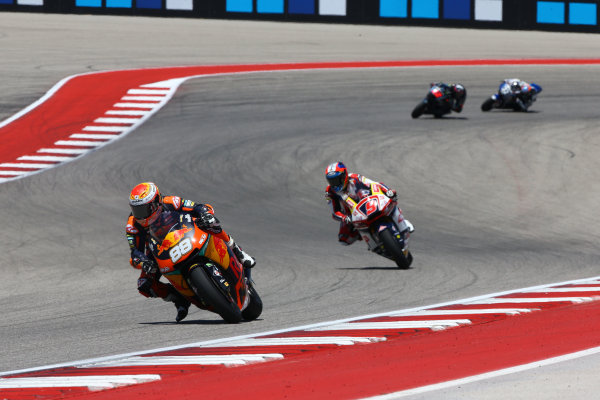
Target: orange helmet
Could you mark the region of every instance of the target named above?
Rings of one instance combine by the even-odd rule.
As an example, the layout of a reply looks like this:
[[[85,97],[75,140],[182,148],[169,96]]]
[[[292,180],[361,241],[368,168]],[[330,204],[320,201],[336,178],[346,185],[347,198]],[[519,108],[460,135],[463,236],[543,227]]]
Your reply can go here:
[[[145,182],[137,185],[132,189],[129,199],[129,203],[134,217],[138,223],[144,227],[147,227],[154,222],[162,210],[162,199],[158,188],[153,182]]]

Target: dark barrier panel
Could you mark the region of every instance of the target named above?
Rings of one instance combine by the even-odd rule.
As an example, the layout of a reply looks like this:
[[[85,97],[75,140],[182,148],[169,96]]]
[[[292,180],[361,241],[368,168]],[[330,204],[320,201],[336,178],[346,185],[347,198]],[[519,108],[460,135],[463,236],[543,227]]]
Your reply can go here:
[[[598,21],[600,0],[0,0],[0,11],[35,11],[53,13],[103,14],[124,15],[169,16],[203,18],[342,23],[389,25],[431,26],[481,28],[596,32],[600,31]]]

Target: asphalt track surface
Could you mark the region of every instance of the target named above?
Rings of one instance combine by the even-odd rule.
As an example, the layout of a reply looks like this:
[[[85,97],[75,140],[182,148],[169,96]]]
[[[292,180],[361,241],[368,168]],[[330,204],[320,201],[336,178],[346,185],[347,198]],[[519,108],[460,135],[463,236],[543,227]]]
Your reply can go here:
[[[12,370],[284,328],[459,299],[499,291],[599,275],[600,269],[598,199],[600,167],[597,106],[599,66],[553,66],[487,67],[479,66],[263,73],[207,77],[188,81],[165,107],[140,128],[120,140],[72,163],[0,186],[0,243],[1,371]],[[294,24],[0,13],[0,86],[0,121],[40,98],[52,85],[68,75],[90,71],[162,66],[321,61],[507,58],[589,57],[600,54],[597,35],[302,24]],[[212,204],[226,229],[259,261],[253,275],[266,307],[260,321],[235,325],[223,324],[217,316],[195,309],[182,324],[175,325],[173,305],[141,297],[136,290],[137,271],[129,268],[124,226],[128,212],[127,197],[133,184],[152,179],[165,192]],[[340,158],[353,170],[398,189],[401,207],[417,229],[411,245],[415,259],[412,270],[400,271],[387,260],[368,253],[361,242],[346,249],[336,243],[337,227],[323,198],[325,165]],[[446,390],[442,398],[506,398],[509,391],[539,394],[540,387],[556,398],[581,398],[594,388],[599,356],[592,356],[536,371]],[[410,111],[425,94],[430,81],[462,82],[469,90],[464,112],[444,119],[410,119]],[[495,90],[500,79],[514,76],[541,84],[544,90],[530,113],[480,112],[480,103]]]

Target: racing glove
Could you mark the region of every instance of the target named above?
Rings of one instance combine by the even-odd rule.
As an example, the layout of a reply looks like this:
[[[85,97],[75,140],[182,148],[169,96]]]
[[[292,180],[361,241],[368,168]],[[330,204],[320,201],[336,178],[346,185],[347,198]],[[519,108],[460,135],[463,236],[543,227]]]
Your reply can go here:
[[[393,190],[387,190],[385,194],[386,194],[387,197],[395,201],[397,200],[397,193]]]
[[[149,259],[147,259],[142,261],[142,270],[148,275],[153,275],[157,273],[158,272],[158,268],[156,262]]]
[[[219,220],[212,214],[208,212],[202,212],[196,220],[196,224],[202,229],[206,229],[216,233],[218,233],[222,231]]]

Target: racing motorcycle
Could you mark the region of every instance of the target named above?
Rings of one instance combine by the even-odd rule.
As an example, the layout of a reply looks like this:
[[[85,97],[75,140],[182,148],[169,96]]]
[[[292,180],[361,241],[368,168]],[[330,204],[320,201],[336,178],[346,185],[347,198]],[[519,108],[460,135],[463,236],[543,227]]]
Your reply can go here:
[[[520,105],[515,101],[516,97],[512,92],[510,85],[506,82],[503,81],[500,85],[497,92],[483,102],[481,106],[481,111],[488,111],[493,108],[504,109],[511,109],[515,111],[521,111],[522,109]],[[530,83],[531,90],[527,93],[519,93],[518,95],[522,102],[528,106],[532,104],[536,99],[536,97],[542,90],[541,86],[534,83]]]
[[[432,114],[436,118],[441,118],[443,115],[451,113],[452,100],[443,89],[443,88],[437,85],[432,85],[429,90],[426,96],[414,109],[411,114],[412,118],[417,118],[424,114]]]
[[[408,269],[412,263],[413,257],[408,248],[408,230],[401,231],[399,225],[400,211],[397,206],[397,201],[387,196],[378,188],[372,188],[371,194],[363,197],[357,202],[346,195],[344,200],[351,210],[351,222],[367,245],[369,250],[394,261],[400,269]]]
[[[197,226],[194,219],[188,214],[175,211],[164,211],[150,227],[149,246],[161,273],[174,287],[181,294],[197,307],[217,313],[228,323],[237,323],[244,319],[249,321],[258,318],[262,311],[262,301],[253,285],[252,281],[240,263],[224,241]]]

